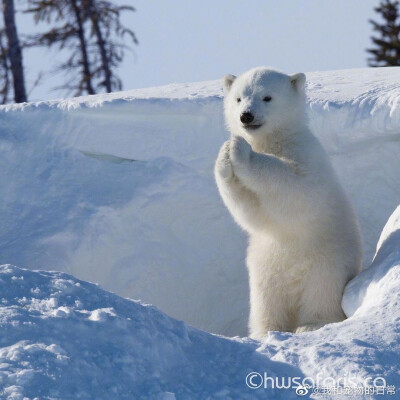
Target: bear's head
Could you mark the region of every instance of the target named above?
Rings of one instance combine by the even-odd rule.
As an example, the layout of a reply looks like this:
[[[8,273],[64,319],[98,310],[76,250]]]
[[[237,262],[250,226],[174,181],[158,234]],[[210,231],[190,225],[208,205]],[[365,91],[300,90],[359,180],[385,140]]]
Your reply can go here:
[[[225,116],[228,127],[232,134],[242,136],[250,142],[254,139],[267,136],[275,132],[290,133],[302,128],[306,124],[305,101],[305,75],[301,73],[288,75],[272,69],[261,67],[251,70],[237,77],[230,75],[225,76],[223,82],[226,93],[224,104]]]

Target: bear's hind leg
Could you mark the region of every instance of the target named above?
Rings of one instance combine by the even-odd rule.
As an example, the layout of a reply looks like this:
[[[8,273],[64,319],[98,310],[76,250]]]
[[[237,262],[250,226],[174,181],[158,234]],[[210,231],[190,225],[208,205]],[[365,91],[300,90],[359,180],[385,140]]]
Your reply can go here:
[[[341,302],[345,283],[337,273],[330,273],[330,269],[325,269],[321,266],[318,272],[313,273],[309,270],[308,276],[305,280],[305,285],[302,292],[299,305],[297,319],[297,327],[294,332],[298,333],[316,330],[327,324],[337,322],[343,321],[346,317],[341,306]]]
[[[250,277],[250,305],[251,303],[249,322],[249,337],[256,339],[260,339],[268,335],[269,330],[270,331],[293,332],[294,326],[294,318],[292,310],[287,298],[282,292],[279,285],[275,285],[269,280],[265,288],[257,281],[253,279],[254,285],[252,284],[252,280]]]

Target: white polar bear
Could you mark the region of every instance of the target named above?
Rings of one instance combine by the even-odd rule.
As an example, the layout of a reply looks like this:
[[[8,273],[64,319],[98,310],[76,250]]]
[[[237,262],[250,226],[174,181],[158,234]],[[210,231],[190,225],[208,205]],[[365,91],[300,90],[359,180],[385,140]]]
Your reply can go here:
[[[340,305],[345,284],[360,271],[362,262],[362,250],[360,230],[356,216],[341,187],[325,152],[320,144],[310,131],[306,116],[305,75],[301,73],[290,76],[269,68],[255,68],[238,77],[229,74],[223,79],[226,93],[224,105],[226,122],[232,136],[221,148],[215,167],[216,180],[222,198],[236,221],[249,235],[247,259],[250,288],[250,313],[249,322],[250,336],[254,338],[264,337],[269,331],[289,331],[300,332],[317,329],[327,323],[340,321],[346,318]]]

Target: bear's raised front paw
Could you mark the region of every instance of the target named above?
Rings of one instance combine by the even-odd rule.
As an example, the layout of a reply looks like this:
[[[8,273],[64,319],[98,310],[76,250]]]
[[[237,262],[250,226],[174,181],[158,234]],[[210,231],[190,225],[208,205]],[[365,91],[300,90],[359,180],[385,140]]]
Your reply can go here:
[[[238,163],[242,163],[248,161],[252,152],[252,149],[248,142],[243,138],[239,136],[236,136],[231,139],[230,148],[230,157],[234,165]]]
[[[230,156],[230,141],[226,141],[221,148],[216,162],[216,173],[220,176],[225,179],[230,179],[233,175],[233,171]]]

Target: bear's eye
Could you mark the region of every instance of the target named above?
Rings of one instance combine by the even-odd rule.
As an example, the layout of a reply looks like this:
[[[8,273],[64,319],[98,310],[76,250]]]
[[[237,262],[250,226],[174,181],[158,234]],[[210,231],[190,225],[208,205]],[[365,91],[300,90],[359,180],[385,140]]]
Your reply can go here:
[[[265,102],[269,102],[273,99],[269,96],[267,96],[263,98],[263,101]]]
[[[241,102],[241,98],[238,98],[236,99],[238,104],[239,103]]]

